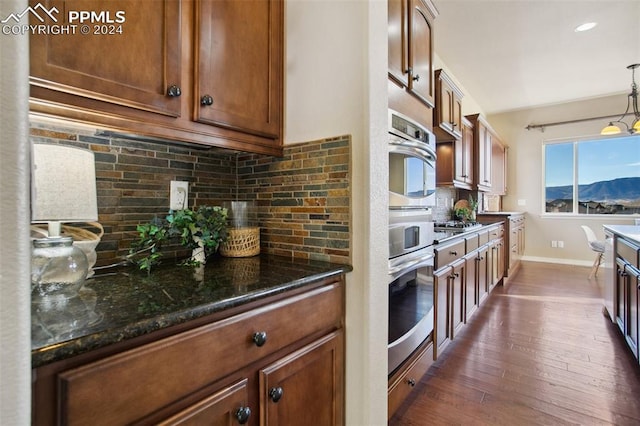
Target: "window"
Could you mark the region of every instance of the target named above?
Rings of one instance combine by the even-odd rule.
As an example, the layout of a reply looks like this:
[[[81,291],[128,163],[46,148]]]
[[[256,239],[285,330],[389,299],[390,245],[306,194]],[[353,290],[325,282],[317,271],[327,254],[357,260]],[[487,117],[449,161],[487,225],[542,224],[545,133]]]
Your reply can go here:
[[[545,213],[592,214],[640,214],[640,136],[635,135],[559,142],[547,141],[544,146]]]

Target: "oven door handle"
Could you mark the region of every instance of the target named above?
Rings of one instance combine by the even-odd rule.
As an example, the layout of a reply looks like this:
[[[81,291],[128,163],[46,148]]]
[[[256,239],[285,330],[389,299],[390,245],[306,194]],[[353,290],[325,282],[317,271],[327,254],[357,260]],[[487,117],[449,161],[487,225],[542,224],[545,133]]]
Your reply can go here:
[[[433,255],[429,255],[410,262],[404,263],[395,267],[389,269],[389,275],[394,275],[400,272],[404,272],[408,270],[430,265],[434,257]]]

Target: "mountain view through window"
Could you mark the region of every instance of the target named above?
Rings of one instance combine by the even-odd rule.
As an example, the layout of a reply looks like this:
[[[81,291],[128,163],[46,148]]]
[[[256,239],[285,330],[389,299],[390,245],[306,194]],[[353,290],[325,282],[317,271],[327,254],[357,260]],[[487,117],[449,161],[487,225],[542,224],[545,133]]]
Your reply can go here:
[[[549,142],[545,144],[545,213],[597,214],[640,214],[640,135],[601,139],[583,140],[557,143]]]

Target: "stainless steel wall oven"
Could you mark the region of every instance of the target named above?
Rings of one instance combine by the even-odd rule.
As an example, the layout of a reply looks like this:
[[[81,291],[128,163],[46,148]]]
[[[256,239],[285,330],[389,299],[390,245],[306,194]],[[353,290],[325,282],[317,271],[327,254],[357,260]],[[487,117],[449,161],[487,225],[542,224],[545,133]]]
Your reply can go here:
[[[436,142],[434,134],[426,128],[395,111],[389,109],[389,208],[394,209],[427,208],[435,205],[436,177]]]

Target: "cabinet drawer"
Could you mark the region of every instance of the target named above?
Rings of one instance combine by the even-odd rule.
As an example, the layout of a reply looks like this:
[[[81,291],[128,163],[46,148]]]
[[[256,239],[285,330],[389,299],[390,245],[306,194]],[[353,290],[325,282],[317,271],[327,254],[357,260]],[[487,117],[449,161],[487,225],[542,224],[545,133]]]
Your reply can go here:
[[[429,342],[427,346],[422,348],[412,362],[405,372],[401,375],[389,385],[388,398],[388,417],[390,418],[405,400],[414,388],[414,387],[433,363],[433,343]]]
[[[343,287],[340,281],[182,333],[60,374],[58,378],[59,388],[60,423],[72,425],[99,424],[109,425],[130,423],[167,405],[178,399],[278,350],[316,333],[340,328],[343,314]],[[252,340],[255,332],[266,332],[266,340],[261,347]]]
[[[489,240],[496,240],[503,237],[504,233],[504,226],[500,226],[489,230]]]
[[[471,236],[465,237],[466,250],[466,254],[467,254],[475,250],[479,247],[479,238],[478,234],[476,234]]]
[[[479,232],[478,236],[479,242],[479,246],[481,246],[489,242],[489,232],[490,231],[486,230],[484,231]]]
[[[451,263],[465,255],[465,239],[460,239],[460,240],[446,245],[441,247],[437,245],[434,250],[435,254],[435,263],[434,268],[436,270],[446,265]]]
[[[625,259],[629,263],[637,268],[639,265],[639,256],[640,248],[632,243],[620,238],[617,238],[617,247],[616,249],[618,257]]]

